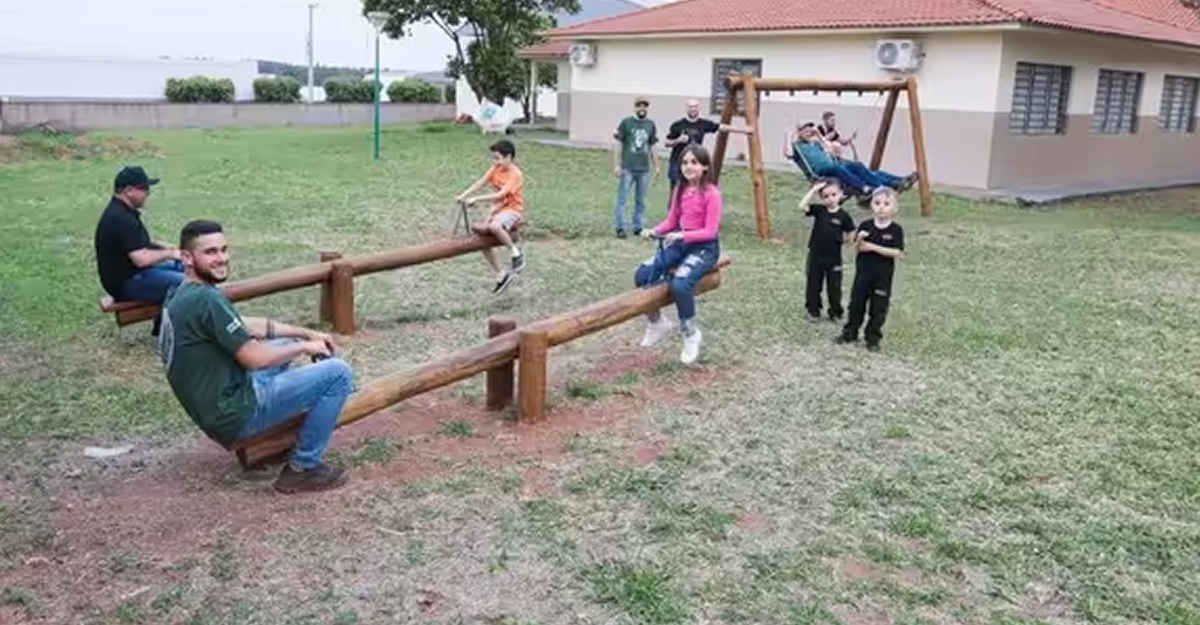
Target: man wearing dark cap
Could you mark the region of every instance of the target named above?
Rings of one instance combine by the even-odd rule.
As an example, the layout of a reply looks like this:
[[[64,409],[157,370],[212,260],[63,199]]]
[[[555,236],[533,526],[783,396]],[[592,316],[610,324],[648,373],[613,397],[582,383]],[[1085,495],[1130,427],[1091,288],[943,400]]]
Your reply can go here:
[[[176,247],[152,240],[141,219],[141,210],[147,201],[151,188],[159,182],[159,178],[150,178],[141,166],[124,167],[115,178],[113,195],[97,224],[94,240],[96,261],[101,284],[106,292],[116,301],[129,301],[161,303],[170,288],[182,282],[184,273],[179,251]],[[152,335],[158,336],[159,321],[156,317]]]
[[[653,147],[659,142],[655,122],[648,118],[649,100],[638,95],[635,99],[635,114],[624,118],[619,124],[613,136],[616,141],[614,152],[614,173],[619,181],[614,216],[616,235],[621,238],[625,237],[624,208],[630,187],[634,187],[634,210],[632,221],[634,234],[639,235],[642,228],[642,220],[645,208],[645,194],[651,182],[651,169],[656,177],[659,172],[659,164],[653,153]]]

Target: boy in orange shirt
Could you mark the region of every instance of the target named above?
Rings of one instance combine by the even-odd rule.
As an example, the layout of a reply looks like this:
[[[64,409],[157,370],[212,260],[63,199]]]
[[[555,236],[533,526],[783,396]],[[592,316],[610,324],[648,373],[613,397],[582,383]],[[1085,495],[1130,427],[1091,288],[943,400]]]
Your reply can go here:
[[[501,293],[524,268],[525,261],[521,251],[513,242],[509,233],[523,221],[523,173],[513,162],[515,155],[515,147],[509,140],[500,140],[491,146],[492,165],[483,177],[457,196],[458,201],[470,205],[482,202],[491,202],[492,206],[487,219],[476,224],[475,228],[488,230],[500,242],[511,250],[512,262],[512,271],[501,270],[490,247],[482,251],[485,259],[498,276],[493,294]],[[489,183],[495,192],[473,197],[470,196]]]

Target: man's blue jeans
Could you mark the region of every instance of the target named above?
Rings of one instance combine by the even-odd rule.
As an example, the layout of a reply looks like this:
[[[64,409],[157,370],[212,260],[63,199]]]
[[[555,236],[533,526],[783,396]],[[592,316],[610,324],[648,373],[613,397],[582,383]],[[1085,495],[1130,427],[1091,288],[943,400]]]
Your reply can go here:
[[[902,178],[881,170],[872,171],[860,162],[839,162],[832,168],[824,170],[820,175],[826,175],[835,177],[850,191],[862,191],[864,187],[875,188],[881,186],[896,188],[902,182]]]
[[[293,467],[299,469],[310,469],[320,464],[337,423],[338,417],[348,396],[353,392],[353,374],[348,364],[336,357],[292,369],[289,363],[271,368],[256,370],[251,373],[257,404],[255,412],[244,425],[239,435],[241,439],[252,437],[302,413],[306,413],[290,460]],[[295,339],[276,339],[272,344],[287,344]]]
[[[632,219],[632,227],[635,232],[642,230],[642,222],[645,209],[645,195],[650,183],[650,171],[634,172],[622,168],[620,177],[615,207],[615,229],[623,230],[625,221],[624,210],[630,186],[634,186],[634,211]]]
[[[694,290],[697,283],[717,264],[720,254],[719,240],[688,244],[680,241],[665,247],[662,252],[638,266],[635,272],[635,285],[640,288],[652,284],[672,268],[676,269],[674,276],[670,278],[670,291],[675,302],[680,321],[684,322],[695,317],[695,305]]]
[[[141,270],[122,285],[122,292],[113,298],[118,301],[132,301],[161,303],[170,288],[182,282],[184,277],[184,268],[181,262],[177,260],[168,260]]]

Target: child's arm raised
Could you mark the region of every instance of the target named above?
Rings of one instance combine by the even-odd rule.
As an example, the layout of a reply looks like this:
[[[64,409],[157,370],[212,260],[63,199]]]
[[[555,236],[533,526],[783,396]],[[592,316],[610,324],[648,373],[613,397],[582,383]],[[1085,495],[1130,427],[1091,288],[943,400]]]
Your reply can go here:
[[[824,186],[824,182],[818,182],[813,184],[800,201],[800,205],[803,210],[805,215],[811,215],[811,208],[813,203],[813,199],[820,191]]]

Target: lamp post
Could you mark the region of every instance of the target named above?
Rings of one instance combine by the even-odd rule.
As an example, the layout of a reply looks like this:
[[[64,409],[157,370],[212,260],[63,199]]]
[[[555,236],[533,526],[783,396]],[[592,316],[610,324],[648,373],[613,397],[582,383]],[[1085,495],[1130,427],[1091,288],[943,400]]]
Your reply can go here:
[[[381,30],[386,24],[390,17],[390,13],[386,11],[372,11],[367,13],[366,17],[375,29],[375,71],[373,89],[375,93],[374,100],[374,158],[377,162],[380,157],[380,104],[381,98],[380,77],[380,44]]]

